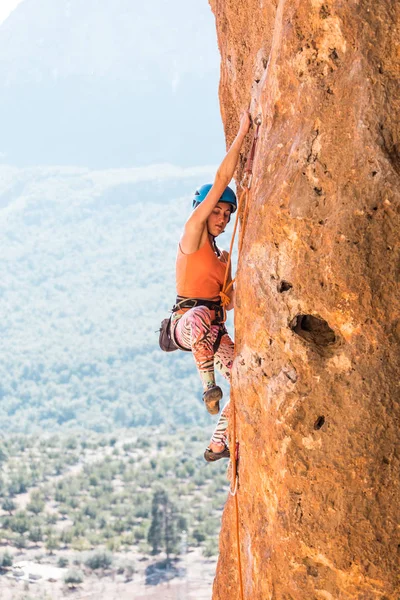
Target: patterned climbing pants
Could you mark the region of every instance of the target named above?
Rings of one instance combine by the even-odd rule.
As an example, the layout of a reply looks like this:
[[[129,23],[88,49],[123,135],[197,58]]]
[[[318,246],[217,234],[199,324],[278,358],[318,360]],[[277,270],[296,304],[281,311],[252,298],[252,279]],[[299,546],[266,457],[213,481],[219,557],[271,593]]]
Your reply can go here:
[[[213,346],[217,338],[221,325],[211,325],[211,310],[204,306],[198,306],[187,311],[182,315],[175,314],[173,320],[174,336],[178,343],[183,346],[191,349],[202,383],[204,391],[215,385],[215,367],[229,382],[234,354],[234,344],[228,333],[224,333],[221,338],[219,347],[215,353]],[[221,451],[227,442],[228,435],[229,401],[223,409],[211,440],[215,444],[221,445]]]

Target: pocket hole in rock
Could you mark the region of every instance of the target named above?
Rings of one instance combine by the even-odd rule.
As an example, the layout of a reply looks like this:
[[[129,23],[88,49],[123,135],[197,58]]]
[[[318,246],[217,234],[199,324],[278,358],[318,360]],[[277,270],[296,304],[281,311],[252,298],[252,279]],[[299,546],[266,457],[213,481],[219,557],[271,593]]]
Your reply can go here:
[[[319,416],[315,422],[314,425],[314,430],[318,430],[322,428],[322,427],[325,423],[325,417],[323,416]]]
[[[283,280],[279,283],[278,288],[278,292],[281,293],[285,292],[290,290],[293,286],[292,284],[284,280]]]
[[[336,341],[336,337],[335,333],[324,319],[311,315],[298,314],[291,322],[290,327],[292,331],[307,341],[319,346],[325,347],[334,344]]]

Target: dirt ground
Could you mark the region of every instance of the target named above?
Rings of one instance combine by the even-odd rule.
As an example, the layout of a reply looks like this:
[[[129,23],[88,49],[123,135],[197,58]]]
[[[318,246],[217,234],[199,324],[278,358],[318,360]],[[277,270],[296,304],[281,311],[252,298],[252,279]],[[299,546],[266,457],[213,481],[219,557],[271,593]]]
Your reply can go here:
[[[176,566],[180,573],[169,581],[165,581],[156,585],[146,584],[146,570],[155,562],[131,553],[123,557],[133,561],[137,570],[128,582],[125,577],[111,570],[101,574],[91,574],[84,577],[83,583],[74,589],[70,589],[63,583],[63,579],[69,568],[62,568],[43,562],[37,565],[26,551],[15,558],[13,568],[0,576],[0,596],[1,600],[128,600],[210,600],[216,563],[216,559],[205,559],[198,550],[190,552]]]

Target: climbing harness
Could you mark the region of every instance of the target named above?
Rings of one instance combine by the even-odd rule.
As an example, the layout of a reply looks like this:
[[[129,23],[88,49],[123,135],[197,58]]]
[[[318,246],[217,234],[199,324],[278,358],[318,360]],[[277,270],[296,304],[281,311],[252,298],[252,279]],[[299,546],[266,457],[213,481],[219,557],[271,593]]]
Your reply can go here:
[[[214,317],[211,322],[211,325],[219,325],[218,335],[213,346],[215,355],[219,347],[222,336],[227,332],[224,325],[224,310],[219,299],[215,300],[211,300],[207,298],[191,298],[178,295],[174,305],[171,310],[171,316],[162,320],[159,332],[159,345],[161,349],[166,352],[171,352],[179,349],[183,351],[191,352],[192,349],[181,345],[175,338],[174,333],[175,325],[172,319],[174,313],[181,312],[200,306],[205,306],[214,312]],[[223,194],[229,199],[223,201],[229,201],[233,207],[232,213],[236,210],[236,195],[228,186]],[[218,247],[214,239],[212,244],[213,250],[219,259],[223,255]],[[200,198],[199,203],[204,199],[199,195],[203,188],[210,187],[208,184],[200,188],[196,192]]]
[[[226,319],[226,308],[230,301],[229,291],[230,291],[236,279],[232,279],[228,284],[229,271],[234,241],[238,225],[240,215],[242,215],[242,220],[239,238],[238,247],[239,253],[241,252],[246,225],[248,216],[249,206],[248,198],[252,183],[253,175],[253,166],[257,142],[259,135],[259,129],[261,125],[261,117],[259,114],[254,121],[256,127],[251,148],[248,157],[242,180],[240,184],[243,190],[239,200],[239,204],[229,251],[223,287],[220,293],[221,303],[224,309],[224,322]],[[241,600],[244,600],[244,592],[241,557],[240,540],[239,505],[237,492],[238,488],[239,443],[236,440],[236,416],[234,391],[231,388],[231,415],[232,439],[235,446],[235,451],[231,453],[232,473],[232,479],[230,487],[230,493],[234,498],[237,551],[240,595]]]
[[[182,309],[190,309],[199,306],[204,306],[215,312],[215,318],[211,324],[213,325],[223,323],[224,313],[223,308],[220,301],[214,301],[206,299],[198,298],[186,298],[181,296],[177,296],[175,304],[172,309],[172,313],[177,312]]]
[[[211,323],[219,326],[218,333],[213,346],[213,350],[214,354],[218,351],[222,338],[227,332],[226,328],[222,320],[223,312],[220,303],[214,303],[201,299],[185,299],[179,303],[179,308],[177,304],[172,308],[172,313],[176,312],[181,308],[192,308],[196,306],[206,306],[215,311],[216,317]],[[192,348],[187,348],[178,343],[174,334],[174,326],[172,323],[172,316],[162,320],[159,332],[159,343],[160,349],[166,352],[170,352],[180,350],[187,352],[192,352]]]

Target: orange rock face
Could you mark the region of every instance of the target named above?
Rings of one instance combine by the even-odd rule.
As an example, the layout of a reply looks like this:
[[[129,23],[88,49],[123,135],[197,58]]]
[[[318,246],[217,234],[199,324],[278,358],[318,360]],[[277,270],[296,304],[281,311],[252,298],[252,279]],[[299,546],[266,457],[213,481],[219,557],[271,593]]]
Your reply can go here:
[[[240,457],[238,493],[243,590],[245,600],[398,600],[400,543],[400,301],[399,286],[400,264],[400,95],[399,74],[400,4],[390,0],[212,0],[221,54],[220,102],[228,143],[236,131],[240,109],[250,105],[253,116],[262,115],[247,224],[237,277],[236,339],[237,353],[232,382],[236,405]],[[234,507],[231,497],[224,512],[213,600],[240,600]]]

